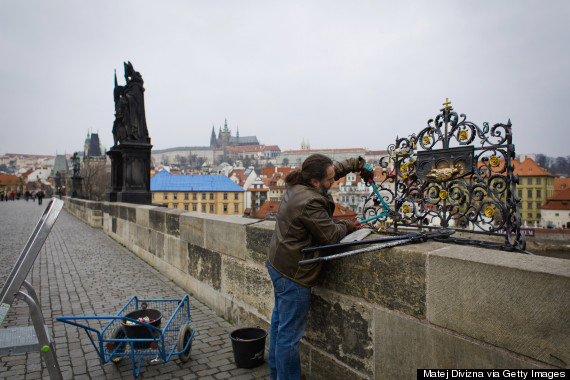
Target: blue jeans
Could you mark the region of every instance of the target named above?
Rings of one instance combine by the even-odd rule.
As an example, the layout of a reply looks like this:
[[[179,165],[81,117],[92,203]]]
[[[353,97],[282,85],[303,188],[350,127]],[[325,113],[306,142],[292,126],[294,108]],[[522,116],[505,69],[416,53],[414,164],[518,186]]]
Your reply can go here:
[[[301,379],[301,368],[299,352],[299,342],[303,335],[306,327],[312,288],[302,286],[282,276],[267,263],[268,271],[273,283],[275,303],[271,320],[269,351],[270,378],[284,380],[292,379],[297,380]]]

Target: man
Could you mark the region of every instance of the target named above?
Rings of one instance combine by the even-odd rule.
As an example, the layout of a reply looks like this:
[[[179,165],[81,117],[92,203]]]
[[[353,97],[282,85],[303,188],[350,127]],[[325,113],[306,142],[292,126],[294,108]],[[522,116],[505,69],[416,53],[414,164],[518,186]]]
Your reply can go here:
[[[346,220],[335,223],[332,219],[335,204],[329,193],[332,183],[350,172],[359,172],[365,181],[373,177],[373,168],[361,158],[353,158],[340,162],[334,162],[324,155],[313,154],[304,161],[301,168],[289,173],[285,179],[286,187],[277,215],[275,229],[269,247],[267,265],[274,289],[275,303],[271,321],[269,355],[270,378],[282,380],[301,378],[301,372],[298,343],[304,333],[307,321],[311,291],[311,287],[315,285],[322,267],[322,262],[309,266],[299,266],[299,261],[314,257],[320,253],[301,254],[301,249],[311,246],[337,243],[345,236],[355,230],[354,222]]]

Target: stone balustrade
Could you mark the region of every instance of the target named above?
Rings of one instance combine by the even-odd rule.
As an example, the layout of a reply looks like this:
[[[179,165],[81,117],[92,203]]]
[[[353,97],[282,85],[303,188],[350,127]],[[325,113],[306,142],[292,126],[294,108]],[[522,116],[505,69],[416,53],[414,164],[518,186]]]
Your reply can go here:
[[[404,379],[415,378],[417,368],[541,368],[570,366],[570,261],[560,259],[433,242],[427,242],[367,253],[325,264],[321,284],[313,289],[308,327],[302,343],[303,370],[313,379],[349,378]],[[273,303],[272,285],[265,267],[266,252],[275,222],[120,203],[93,202],[67,198],[65,206],[69,212],[94,227],[102,227],[105,232],[238,327],[259,326],[268,329]]]

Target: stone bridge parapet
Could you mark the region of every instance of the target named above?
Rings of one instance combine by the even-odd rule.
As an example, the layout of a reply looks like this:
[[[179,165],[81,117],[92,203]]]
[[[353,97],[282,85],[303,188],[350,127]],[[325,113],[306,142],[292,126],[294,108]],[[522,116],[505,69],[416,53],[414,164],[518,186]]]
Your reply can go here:
[[[301,351],[304,370],[311,379],[349,378],[402,379],[415,378],[417,368],[570,368],[570,261],[561,259],[432,242],[426,242],[383,250],[326,263],[320,285],[314,288],[308,324]],[[66,198],[65,207],[70,213],[94,227],[100,227],[111,237],[125,246],[187,291],[238,327],[259,326],[268,329],[273,303],[272,286],[265,267],[266,251],[275,223],[233,216],[222,216],[124,203],[93,202]]]

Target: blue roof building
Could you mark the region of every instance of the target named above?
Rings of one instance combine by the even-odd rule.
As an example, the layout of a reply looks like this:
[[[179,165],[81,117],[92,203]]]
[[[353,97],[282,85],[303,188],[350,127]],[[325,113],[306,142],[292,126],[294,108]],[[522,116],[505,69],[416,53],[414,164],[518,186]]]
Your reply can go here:
[[[165,170],[162,170],[151,178],[150,189],[152,193],[152,203],[183,210],[224,215],[243,215],[244,199],[245,190],[236,184],[227,177],[222,175],[174,175]]]
[[[151,191],[187,191],[208,192],[212,191],[233,192],[244,192],[245,190],[240,187],[227,177],[222,175],[174,175],[165,170],[162,170],[151,178]]]

